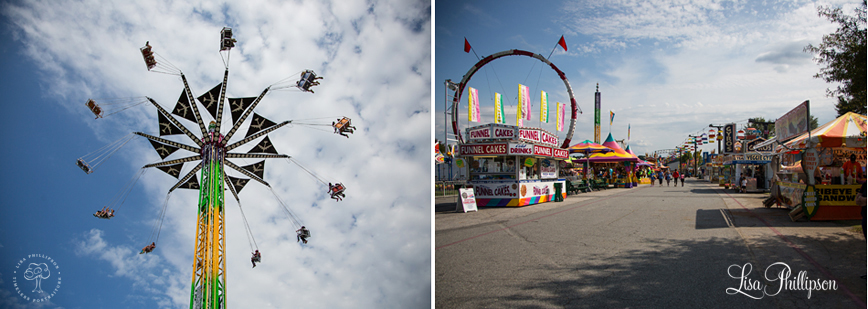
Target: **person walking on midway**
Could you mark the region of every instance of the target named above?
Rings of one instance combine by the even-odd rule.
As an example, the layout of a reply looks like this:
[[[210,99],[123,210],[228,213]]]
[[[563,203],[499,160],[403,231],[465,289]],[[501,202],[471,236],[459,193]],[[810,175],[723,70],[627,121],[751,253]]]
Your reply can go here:
[[[664,177],[664,175],[662,171],[658,171],[657,173],[658,183],[662,188],[662,184]]]

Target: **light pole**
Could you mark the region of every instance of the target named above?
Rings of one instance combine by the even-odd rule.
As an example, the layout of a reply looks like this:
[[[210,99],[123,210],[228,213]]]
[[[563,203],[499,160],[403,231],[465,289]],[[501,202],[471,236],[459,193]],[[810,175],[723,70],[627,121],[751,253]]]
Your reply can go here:
[[[718,155],[722,154],[721,153],[721,144],[722,138],[720,133],[724,125],[717,125],[709,124],[709,127],[716,128],[718,132],[717,133],[717,138],[716,136],[718,147]]]
[[[694,146],[694,150],[691,154],[691,158],[693,159],[694,163],[694,177],[695,175],[698,179],[699,178],[698,174],[698,169],[697,162],[696,153],[698,150],[698,148],[696,140],[697,137],[701,137],[701,135],[694,136],[692,135],[688,135],[693,141]]]

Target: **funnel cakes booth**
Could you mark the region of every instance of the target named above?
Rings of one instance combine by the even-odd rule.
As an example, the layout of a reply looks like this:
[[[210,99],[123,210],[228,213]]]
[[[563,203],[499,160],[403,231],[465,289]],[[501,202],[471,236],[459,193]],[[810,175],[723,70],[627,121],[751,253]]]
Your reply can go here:
[[[469,178],[468,185],[474,189],[477,206],[526,206],[555,200],[556,193],[561,194],[560,200],[566,197],[566,179],[559,176],[568,156],[568,150],[559,148],[559,141],[557,136],[543,129],[521,127],[499,124],[487,124],[466,129],[467,142],[459,145],[459,156],[465,159],[468,163]]]

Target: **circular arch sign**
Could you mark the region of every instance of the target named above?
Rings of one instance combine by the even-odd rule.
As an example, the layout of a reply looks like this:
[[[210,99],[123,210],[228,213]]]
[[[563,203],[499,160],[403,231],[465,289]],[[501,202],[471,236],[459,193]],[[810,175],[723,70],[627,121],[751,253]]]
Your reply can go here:
[[[452,123],[453,131],[458,139],[459,143],[463,143],[463,139],[460,131],[458,127],[458,106],[463,92],[470,78],[483,66],[496,59],[508,56],[524,56],[537,59],[550,66],[558,75],[564,83],[570,99],[571,111],[571,119],[568,130],[561,148],[568,148],[575,129],[577,115],[579,110],[572,89],[568,80],[564,73],[552,63],[542,55],[522,50],[513,49],[489,55],[478,62],[464,75],[453,98],[452,117]]]

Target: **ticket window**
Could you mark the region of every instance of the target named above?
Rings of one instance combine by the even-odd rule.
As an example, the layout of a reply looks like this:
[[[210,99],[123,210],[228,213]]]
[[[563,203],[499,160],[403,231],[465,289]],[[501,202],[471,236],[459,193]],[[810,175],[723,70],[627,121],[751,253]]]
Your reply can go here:
[[[540,179],[540,169],[539,160],[536,158],[521,158],[521,170],[520,175],[522,180],[526,179],[529,180],[533,180]]]

